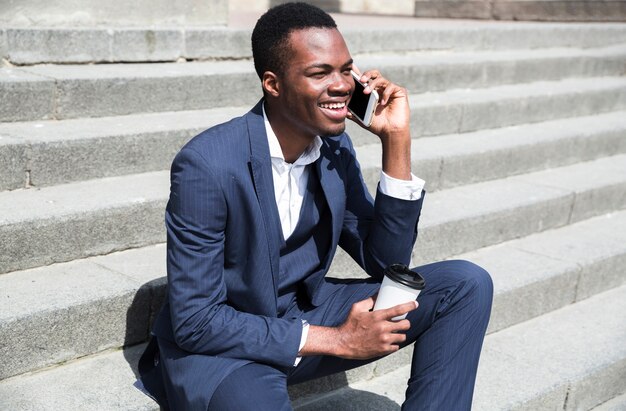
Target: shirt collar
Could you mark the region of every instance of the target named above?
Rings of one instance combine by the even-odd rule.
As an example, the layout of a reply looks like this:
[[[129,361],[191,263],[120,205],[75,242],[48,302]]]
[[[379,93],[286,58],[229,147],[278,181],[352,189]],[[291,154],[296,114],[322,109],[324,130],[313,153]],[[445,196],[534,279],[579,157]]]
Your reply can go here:
[[[270,155],[272,159],[277,159],[285,161],[280,144],[277,137],[273,131],[266,114],[263,103],[262,108],[265,128],[269,146]],[[293,164],[296,165],[307,165],[316,161],[320,156],[320,149],[322,145],[322,139],[316,135],[314,140]]]

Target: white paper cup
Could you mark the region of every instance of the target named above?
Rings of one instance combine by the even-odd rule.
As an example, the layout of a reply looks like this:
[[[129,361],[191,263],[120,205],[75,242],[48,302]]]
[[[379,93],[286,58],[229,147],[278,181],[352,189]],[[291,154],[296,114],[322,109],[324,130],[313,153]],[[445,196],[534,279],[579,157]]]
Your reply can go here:
[[[385,269],[385,275],[383,280],[375,303],[374,310],[384,309],[393,307],[397,305],[416,300],[420,292],[425,286],[424,280],[419,273],[410,270],[407,266],[399,264],[394,264]],[[404,319],[406,314],[394,317],[391,320],[396,321]]]

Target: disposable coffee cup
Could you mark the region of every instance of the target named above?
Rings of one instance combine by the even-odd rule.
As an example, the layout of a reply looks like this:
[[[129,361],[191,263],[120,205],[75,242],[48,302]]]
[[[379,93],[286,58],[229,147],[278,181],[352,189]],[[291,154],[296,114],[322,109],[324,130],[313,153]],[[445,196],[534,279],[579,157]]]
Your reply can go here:
[[[374,310],[387,309],[407,302],[416,300],[420,292],[425,286],[425,279],[418,273],[409,269],[406,265],[400,264],[393,264],[385,269],[384,273],[384,277],[375,303]],[[404,315],[393,317],[392,321],[398,321],[406,318],[406,312]]]

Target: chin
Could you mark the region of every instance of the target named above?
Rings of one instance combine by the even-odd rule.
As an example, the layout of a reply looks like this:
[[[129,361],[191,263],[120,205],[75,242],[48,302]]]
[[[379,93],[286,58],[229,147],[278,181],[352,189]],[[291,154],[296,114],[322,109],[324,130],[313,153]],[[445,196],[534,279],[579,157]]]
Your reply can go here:
[[[337,136],[341,134],[346,130],[345,122],[333,128],[328,128],[324,130],[320,130],[319,136],[322,137],[332,137]]]

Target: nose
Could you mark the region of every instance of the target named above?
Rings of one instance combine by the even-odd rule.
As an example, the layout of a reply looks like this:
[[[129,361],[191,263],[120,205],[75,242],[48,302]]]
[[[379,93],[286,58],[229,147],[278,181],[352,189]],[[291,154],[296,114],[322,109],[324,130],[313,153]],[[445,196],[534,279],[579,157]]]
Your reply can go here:
[[[342,96],[350,94],[354,86],[354,81],[351,75],[347,75],[347,76],[342,73],[336,73],[333,77],[331,83],[328,88],[329,95],[334,96]]]

